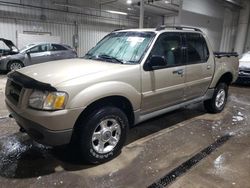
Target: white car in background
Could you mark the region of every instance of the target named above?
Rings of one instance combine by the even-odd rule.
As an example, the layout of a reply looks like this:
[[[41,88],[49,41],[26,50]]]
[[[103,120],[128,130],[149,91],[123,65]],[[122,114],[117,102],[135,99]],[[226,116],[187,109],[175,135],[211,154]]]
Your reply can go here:
[[[239,74],[237,82],[240,83],[250,83],[250,51],[249,51],[245,53],[244,53],[240,59],[239,62]]]

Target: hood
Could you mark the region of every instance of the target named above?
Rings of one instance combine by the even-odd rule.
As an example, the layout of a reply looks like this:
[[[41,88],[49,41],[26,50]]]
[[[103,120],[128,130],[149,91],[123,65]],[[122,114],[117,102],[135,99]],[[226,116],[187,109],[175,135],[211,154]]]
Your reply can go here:
[[[11,55],[19,53],[19,50],[18,49],[11,40],[7,40],[7,39],[0,38],[0,42],[1,40],[7,47],[8,45],[9,50],[2,50],[2,55]]]
[[[55,86],[63,82],[80,77],[99,73],[115,69],[118,69],[125,65],[111,63],[99,61],[83,59],[66,59],[68,60],[50,61],[52,62],[43,63],[23,68],[17,71],[40,82],[52,84],[50,85]]]

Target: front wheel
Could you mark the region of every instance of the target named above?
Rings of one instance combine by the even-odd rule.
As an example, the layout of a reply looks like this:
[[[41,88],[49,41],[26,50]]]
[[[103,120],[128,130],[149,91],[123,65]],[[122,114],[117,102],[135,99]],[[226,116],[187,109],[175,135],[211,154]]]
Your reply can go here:
[[[219,83],[215,89],[215,91],[213,95],[212,99],[210,99],[206,101],[204,101],[204,106],[207,111],[211,113],[217,113],[221,112],[224,108],[226,104],[228,95],[228,85],[225,83]]]
[[[78,132],[80,147],[80,151],[85,162],[93,164],[97,164],[102,163],[108,161],[117,156],[125,143],[128,126],[128,120],[126,116],[123,111],[118,108],[114,107],[105,107],[98,109],[89,114],[87,119],[85,118],[81,118],[77,126],[79,126]]]
[[[13,61],[8,63],[8,68],[7,66],[8,70],[9,71],[14,71],[22,68],[23,67],[24,67],[23,63],[22,63],[18,61]]]

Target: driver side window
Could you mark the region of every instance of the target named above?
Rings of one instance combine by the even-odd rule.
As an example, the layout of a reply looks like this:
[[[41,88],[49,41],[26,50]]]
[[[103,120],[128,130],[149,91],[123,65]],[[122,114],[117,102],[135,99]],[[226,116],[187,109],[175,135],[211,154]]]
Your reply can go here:
[[[167,63],[167,66],[171,67],[174,66],[182,65],[182,61],[181,56],[182,58],[181,45],[181,37],[179,33],[164,33],[159,36],[151,52],[151,55],[154,56],[159,56],[164,57]]]

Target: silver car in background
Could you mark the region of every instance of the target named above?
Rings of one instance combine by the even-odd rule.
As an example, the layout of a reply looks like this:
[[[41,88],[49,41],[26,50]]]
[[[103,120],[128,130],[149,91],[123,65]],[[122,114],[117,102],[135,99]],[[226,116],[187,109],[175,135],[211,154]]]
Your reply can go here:
[[[26,66],[37,64],[50,61],[65,59],[76,58],[77,54],[75,50],[69,46],[68,45],[49,43],[40,43],[38,44],[31,44],[27,46],[26,46],[16,53],[7,53],[0,55],[0,70],[6,71],[11,71],[19,69]],[[14,48],[10,47],[10,52],[12,48],[13,49]]]
[[[244,53],[240,59],[239,62],[239,72],[238,81],[237,79],[236,83],[248,83],[249,85],[250,81],[250,51],[249,51],[245,53]]]

